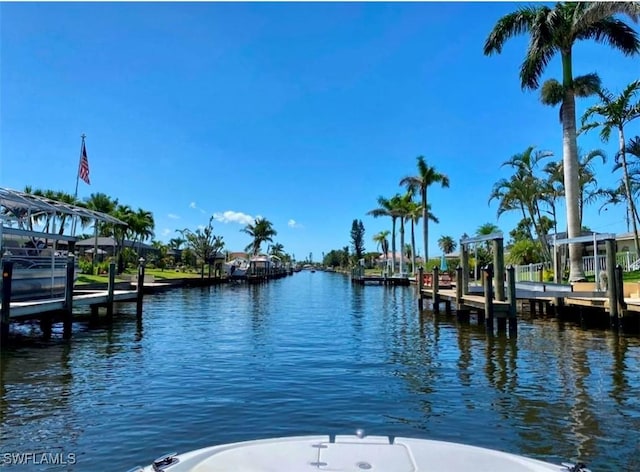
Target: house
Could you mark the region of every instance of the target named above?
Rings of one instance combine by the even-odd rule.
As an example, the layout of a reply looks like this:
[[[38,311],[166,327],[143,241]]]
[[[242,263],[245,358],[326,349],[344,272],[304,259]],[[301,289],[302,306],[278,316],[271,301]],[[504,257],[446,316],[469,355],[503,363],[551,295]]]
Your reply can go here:
[[[118,247],[118,243],[115,238],[109,237],[97,237],[97,241],[95,237],[91,237],[86,239],[80,240],[75,243],[76,251],[78,255],[92,255],[95,249],[97,248],[97,255],[100,256],[99,259],[114,256]],[[124,240],[123,247],[130,248],[139,253],[142,257],[146,257],[151,253],[156,252],[156,249],[152,246],[144,243],[127,240]]]

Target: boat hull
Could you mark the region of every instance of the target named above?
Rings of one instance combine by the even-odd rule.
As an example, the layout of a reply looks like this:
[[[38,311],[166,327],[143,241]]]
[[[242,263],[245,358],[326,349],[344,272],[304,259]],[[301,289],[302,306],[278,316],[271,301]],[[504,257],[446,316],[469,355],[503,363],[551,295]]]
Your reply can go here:
[[[67,260],[62,258],[53,261],[48,257],[23,257],[21,258],[11,258],[14,264],[11,283],[11,297],[12,301],[36,300],[37,299],[63,297],[66,289],[66,264]],[[77,275],[77,266],[74,272],[74,282]],[[2,283],[0,280],[0,288]]]
[[[177,455],[170,455],[158,460],[146,468],[132,469],[132,471],[148,472],[162,470],[169,472],[205,472],[249,471],[253,472],[282,471],[360,471],[365,470],[394,472],[415,471],[444,472],[467,472],[471,470],[478,472],[565,472],[569,470],[566,466],[556,465],[513,454],[461,444],[440,441],[406,438],[394,438],[379,436],[303,436],[299,437],[267,439],[215,446]]]

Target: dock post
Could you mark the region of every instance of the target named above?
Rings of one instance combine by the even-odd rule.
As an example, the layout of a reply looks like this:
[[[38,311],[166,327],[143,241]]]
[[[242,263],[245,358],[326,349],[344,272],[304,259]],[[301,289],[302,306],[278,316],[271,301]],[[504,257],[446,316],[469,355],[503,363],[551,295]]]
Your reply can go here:
[[[52,336],[52,332],[53,318],[50,314],[44,314],[40,320],[40,327],[42,334],[42,340],[50,340]]]
[[[6,346],[8,339],[10,323],[10,310],[13,266],[13,262],[7,258],[2,258],[2,287],[1,304],[2,302],[0,317],[0,348]]]
[[[111,323],[113,319],[113,311],[114,291],[115,285],[116,265],[114,261],[109,264],[108,280],[107,301],[106,314],[107,322]]]
[[[505,282],[504,259],[504,247],[503,238],[497,238],[493,240],[494,263],[495,273],[494,281],[495,287],[495,298],[499,301],[505,301],[505,288],[504,286]]]
[[[609,304],[609,309],[610,323],[612,328],[618,328],[618,302],[617,298],[618,294],[615,272],[616,259],[615,258],[615,241],[612,239],[605,240],[606,258],[606,270],[608,282],[607,287],[607,292]]]
[[[138,269],[137,290],[136,315],[139,319],[142,315],[143,299],[144,286],[145,264],[145,259],[140,256]]]
[[[456,310],[459,311],[461,307],[463,292],[462,282],[463,274],[463,269],[459,264],[456,269]]]
[[[466,244],[461,244],[461,256],[462,262],[461,260],[462,270],[462,278],[460,282],[462,286],[462,295],[469,295],[469,257],[468,248]]]
[[[624,315],[623,314],[627,307],[626,303],[624,300],[623,270],[622,266],[618,264],[615,268],[615,275],[617,294],[618,310],[618,314],[621,319]]]
[[[508,315],[509,335],[517,335],[517,312],[516,308],[517,300],[516,292],[515,275],[515,268],[511,265],[507,266],[506,280],[507,278],[508,295],[509,307],[508,311]]]
[[[433,306],[433,313],[439,313],[439,304],[440,302],[438,293],[439,289],[439,268],[436,266],[434,266],[432,276],[433,277],[432,281],[433,299],[432,298]]]
[[[484,296],[485,300],[484,301],[486,321],[486,325],[490,332],[493,333],[493,325],[494,311],[493,304],[492,281],[493,271],[491,265],[488,265],[483,268]]]
[[[423,275],[424,273],[424,269],[421,265],[418,269],[418,284],[417,282],[418,290],[418,302],[419,312],[423,311],[423,294],[422,292],[424,284],[424,279]]]
[[[66,267],[66,274],[65,297],[64,305],[63,326],[63,339],[70,339],[72,335],[73,311],[73,293],[75,270],[75,258],[72,254],[68,256]]]

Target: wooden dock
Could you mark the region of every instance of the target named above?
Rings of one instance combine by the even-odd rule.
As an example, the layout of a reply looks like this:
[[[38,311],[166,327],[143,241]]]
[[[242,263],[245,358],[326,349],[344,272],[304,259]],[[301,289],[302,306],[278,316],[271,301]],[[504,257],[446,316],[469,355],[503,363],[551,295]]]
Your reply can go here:
[[[64,296],[56,298],[24,300],[12,300],[11,296],[13,264],[10,260],[2,260],[2,291],[0,299],[0,347],[4,346],[8,340],[10,322],[35,318],[39,318],[44,339],[50,338],[54,319],[63,319],[63,336],[66,340],[71,337],[74,316],[73,311],[75,307],[84,306],[90,307],[91,315],[94,320],[98,318],[100,308],[106,308],[106,318],[109,323],[113,320],[113,303],[130,302],[136,302],[136,315],[141,319],[142,313],[144,286],[144,258],[139,264],[135,289],[116,289],[115,276],[116,268],[114,263],[110,263],[107,290],[74,290],[74,258],[70,256],[66,268],[66,284]]]
[[[356,267],[351,270],[351,282],[360,285],[376,285],[399,286],[410,286],[411,279],[407,276],[393,276],[389,277],[381,275],[365,275],[364,268],[362,267]]]
[[[640,293],[632,291],[632,284],[628,286],[622,283],[622,273],[616,274],[617,283],[606,291],[595,291],[595,284],[585,284],[565,285],[550,283],[515,283],[513,268],[509,267],[506,271],[507,285],[502,289],[503,299],[498,299],[498,290],[494,290],[492,272],[489,268],[483,269],[483,287],[471,287],[456,283],[455,288],[449,287],[442,289],[438,286],[438,270],[434,267],[434,274],[428,279],[435,281],[429,286],[425,286],[422,270],[419,274],[419,306],[422,311],[424,299],[430,299],[434,312],[440,311],[440,304],[444,303],[446,312],[451,313],[454,306],[457,316],[461,319],[468,319],[470,310],[478,313],[478,322],[487,322],[488,327],[493,328],[493,318],[497,319],[498,331],[504,331],[508,321],[510,333],[517,333],[517,313],[527,303],[531,314],[550,314],[560,316],[565,312],[577,309],[582,318],[583,309],[599,311],[609,319],[610,326],[616,329],[627,324],[640,324]],[[462,279],[461,268],[457,269],[457,281]]]

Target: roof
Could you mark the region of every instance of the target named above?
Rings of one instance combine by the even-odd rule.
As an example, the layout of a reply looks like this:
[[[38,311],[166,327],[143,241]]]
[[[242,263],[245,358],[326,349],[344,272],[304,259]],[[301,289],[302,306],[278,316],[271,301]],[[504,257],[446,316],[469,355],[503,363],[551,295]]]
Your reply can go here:
[[[0,188],[0,206],[10,210],[22,210],[33,216],[40,214],[60,214],[82,218],[88,218],[104,222],[126,226],[126,223],[110,215],[79,206],[57,201],[44,197],[6,188]]]
[[[98,237],[96,242],[96,237],[90,237],[76,242],[76,247],[105,247],[118,246],[117,242],[114,238],[110,237]],[[134,242],[129,240],[125,240],[123,246],[124,247],[132,247],[136,248],[139,247],[145,249],[154,249],[153,246],[144,243],[138,242]]]

